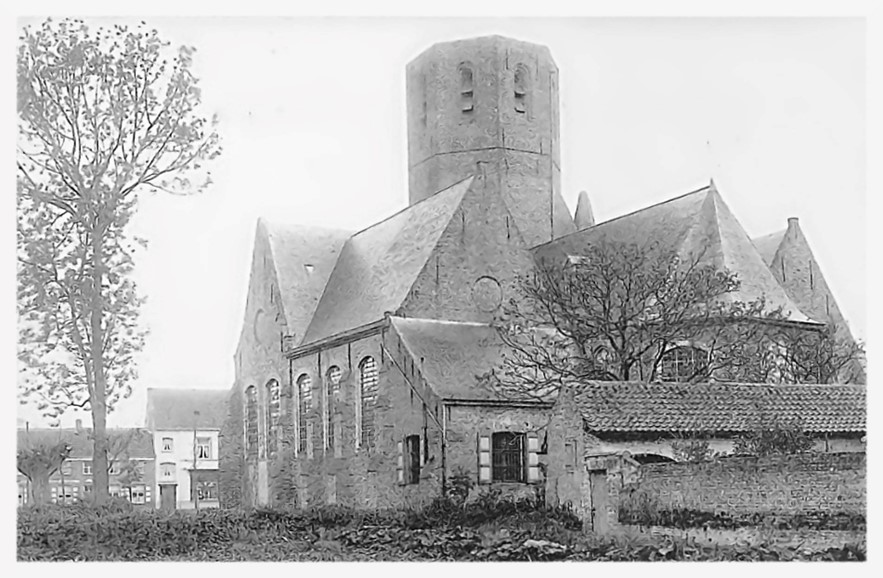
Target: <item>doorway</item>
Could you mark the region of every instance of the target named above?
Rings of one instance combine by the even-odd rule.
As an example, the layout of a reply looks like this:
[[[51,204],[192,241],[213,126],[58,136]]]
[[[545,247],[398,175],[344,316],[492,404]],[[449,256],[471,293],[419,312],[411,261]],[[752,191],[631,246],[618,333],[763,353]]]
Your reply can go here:
[[[163,484],[159,486],[160,490],[160,509],[164,511],[175,511],[177,503],[176,491],[177,487],[176,484]]]
[[[591,518],[592,531],[597,534],[603,534],[608,532],[610,528],[608,513],[608,493],[607,470],[589,470],[590,481]]]

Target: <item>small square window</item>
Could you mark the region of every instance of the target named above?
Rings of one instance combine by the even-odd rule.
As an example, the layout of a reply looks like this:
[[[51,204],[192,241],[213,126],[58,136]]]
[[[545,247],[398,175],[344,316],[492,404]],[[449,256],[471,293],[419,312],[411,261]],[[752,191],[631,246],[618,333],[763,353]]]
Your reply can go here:
[[[211,438],[205,437],[198,437],[197,440],[196,451],[196,455],[197,459],[211,459]]]
[[[83,474],[86,475],[91,475],[92,473],[92,464],[90,461],[87,461],[83,462]]]
[[[162,440],[162,452],[173,452],[173,439],[170,437],[163,437]]]

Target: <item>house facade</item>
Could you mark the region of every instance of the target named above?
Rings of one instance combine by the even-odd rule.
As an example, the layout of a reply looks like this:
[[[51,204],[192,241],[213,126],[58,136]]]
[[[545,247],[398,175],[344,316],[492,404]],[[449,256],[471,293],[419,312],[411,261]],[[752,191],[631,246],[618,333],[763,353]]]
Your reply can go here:
[[[77,428],[31,428],[18,430],[18,443],[20,448],[52,447],[60,443],[67,443],[70,448],[68,458],[47,479],[46,498],[49,503],[68,504],[90,500],[92,493],[93,480],[92,445],[91,430],[80,426],[79,421]],[[155,499],[155,457],[150,432],[139,428],[112,428],[107,430],[108,454],[109,494],[113,497],[124,499],[139,507],[152,507]],[[20,506],[35,502],[31,481],[19,471],[17,479]]]
[[[226,412],[227,391],[221,390],[177,389],[152,389],[148,389],[147,422],[155,455],[155,507],[168,510],[204,508],[215,508],[219,506],[219,459],[220,453],[219,434]]]
[[[282,504],[380,507],[421,504],[437,495],[454,475],[467,475],[476,483],[529,494],[543,486],[548,472],[550,402],[532,399],[502,399],[482,386],[481,376],[498,364],[503,350],[492,324],[506,302],[518,295],[519,279],[543,261],[574,258],[599,239],[657,242],[679,255],[701,246],[711,262],[734,271],[742,282],[738,299],[764,297],[771,307],[781,307],[789,323],[820,326],[790,295],[734,216],[713,184],[626,216],[596,224],[586,194],[572,217],[560,193],[558,70],[546,47],[495,36],[435,44],[407,66],[409,205],[394,215],[357,232],[318,228],[263,219],[257,223],[244,319],[235,356],[235,380],[230,398],[240,418],[227,423],[223,437],[241,444],[241,459],[242,501],[249,505]],[[668,378],[677,380],[687,357],[700,355],[702,344],[686,344],[667,354]]]

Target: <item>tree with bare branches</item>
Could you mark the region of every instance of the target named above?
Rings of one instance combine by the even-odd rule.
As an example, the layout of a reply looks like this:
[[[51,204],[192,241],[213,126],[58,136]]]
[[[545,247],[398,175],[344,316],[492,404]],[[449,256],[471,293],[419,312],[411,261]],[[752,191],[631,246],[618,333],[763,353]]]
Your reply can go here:
[[[762,382],[781,381],[787,377],[783,370],[783,332],[797,336],[818,333],[819,326],[789,322],[780,309],[771,310],[761,298],[747,303],[735,298],[741,286],[736,274],[712,265],[702,252],[682,257],[657,246],[603,241],[561,262],[542,262],[519,282],[519,293],[509,301],[494,324],[507,348],[502,361],[482,382],[507,396],[545,398],[562,386],[594,380],[621,381],[669,380],[665,365],[668,353],[686,344],[700,353],[677,378],[682,381],[696,381],[713,377],[727,381]]]
[[[43,412],[54,417],[72,406],[90,410],[94,429],[95,497],[99,505],[108,498],[106,418],[116,402],[130,394],[136,373],[135,356],[144,343],[145,333],[137,320],[142,299],[131,277],[134,251],[146,242],[129,234],[127,227],[136,210],[138,192],[148,190],[187,195],[202,190],[211,182],[203,164],[221,152],[214,124],[199,115],[200,89],[191,71],[194,49],[183,46],[172,56],[156,31],[141,26],[135,30],[120,25],[93,31],[81,20],[47,21],[37,28],[26,28],[20,38],[17,62],[18,93],[17,214],[19,356],[26,373],[19,385],[24,402],[35,398]]]

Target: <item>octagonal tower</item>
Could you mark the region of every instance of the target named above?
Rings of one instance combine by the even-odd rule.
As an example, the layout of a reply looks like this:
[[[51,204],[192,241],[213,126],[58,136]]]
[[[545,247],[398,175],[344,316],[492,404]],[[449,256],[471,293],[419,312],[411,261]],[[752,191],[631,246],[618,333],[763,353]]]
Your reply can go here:
[[[471,175],[479,175],[487,187],[495,188],[502,195],[528,247],[543,243],[575,230],[572,219],[560,193],[558,69],[546,47],[497,36],[490,36],[435,44],[407,65],[407,92],[410,204],[416,203]]]

